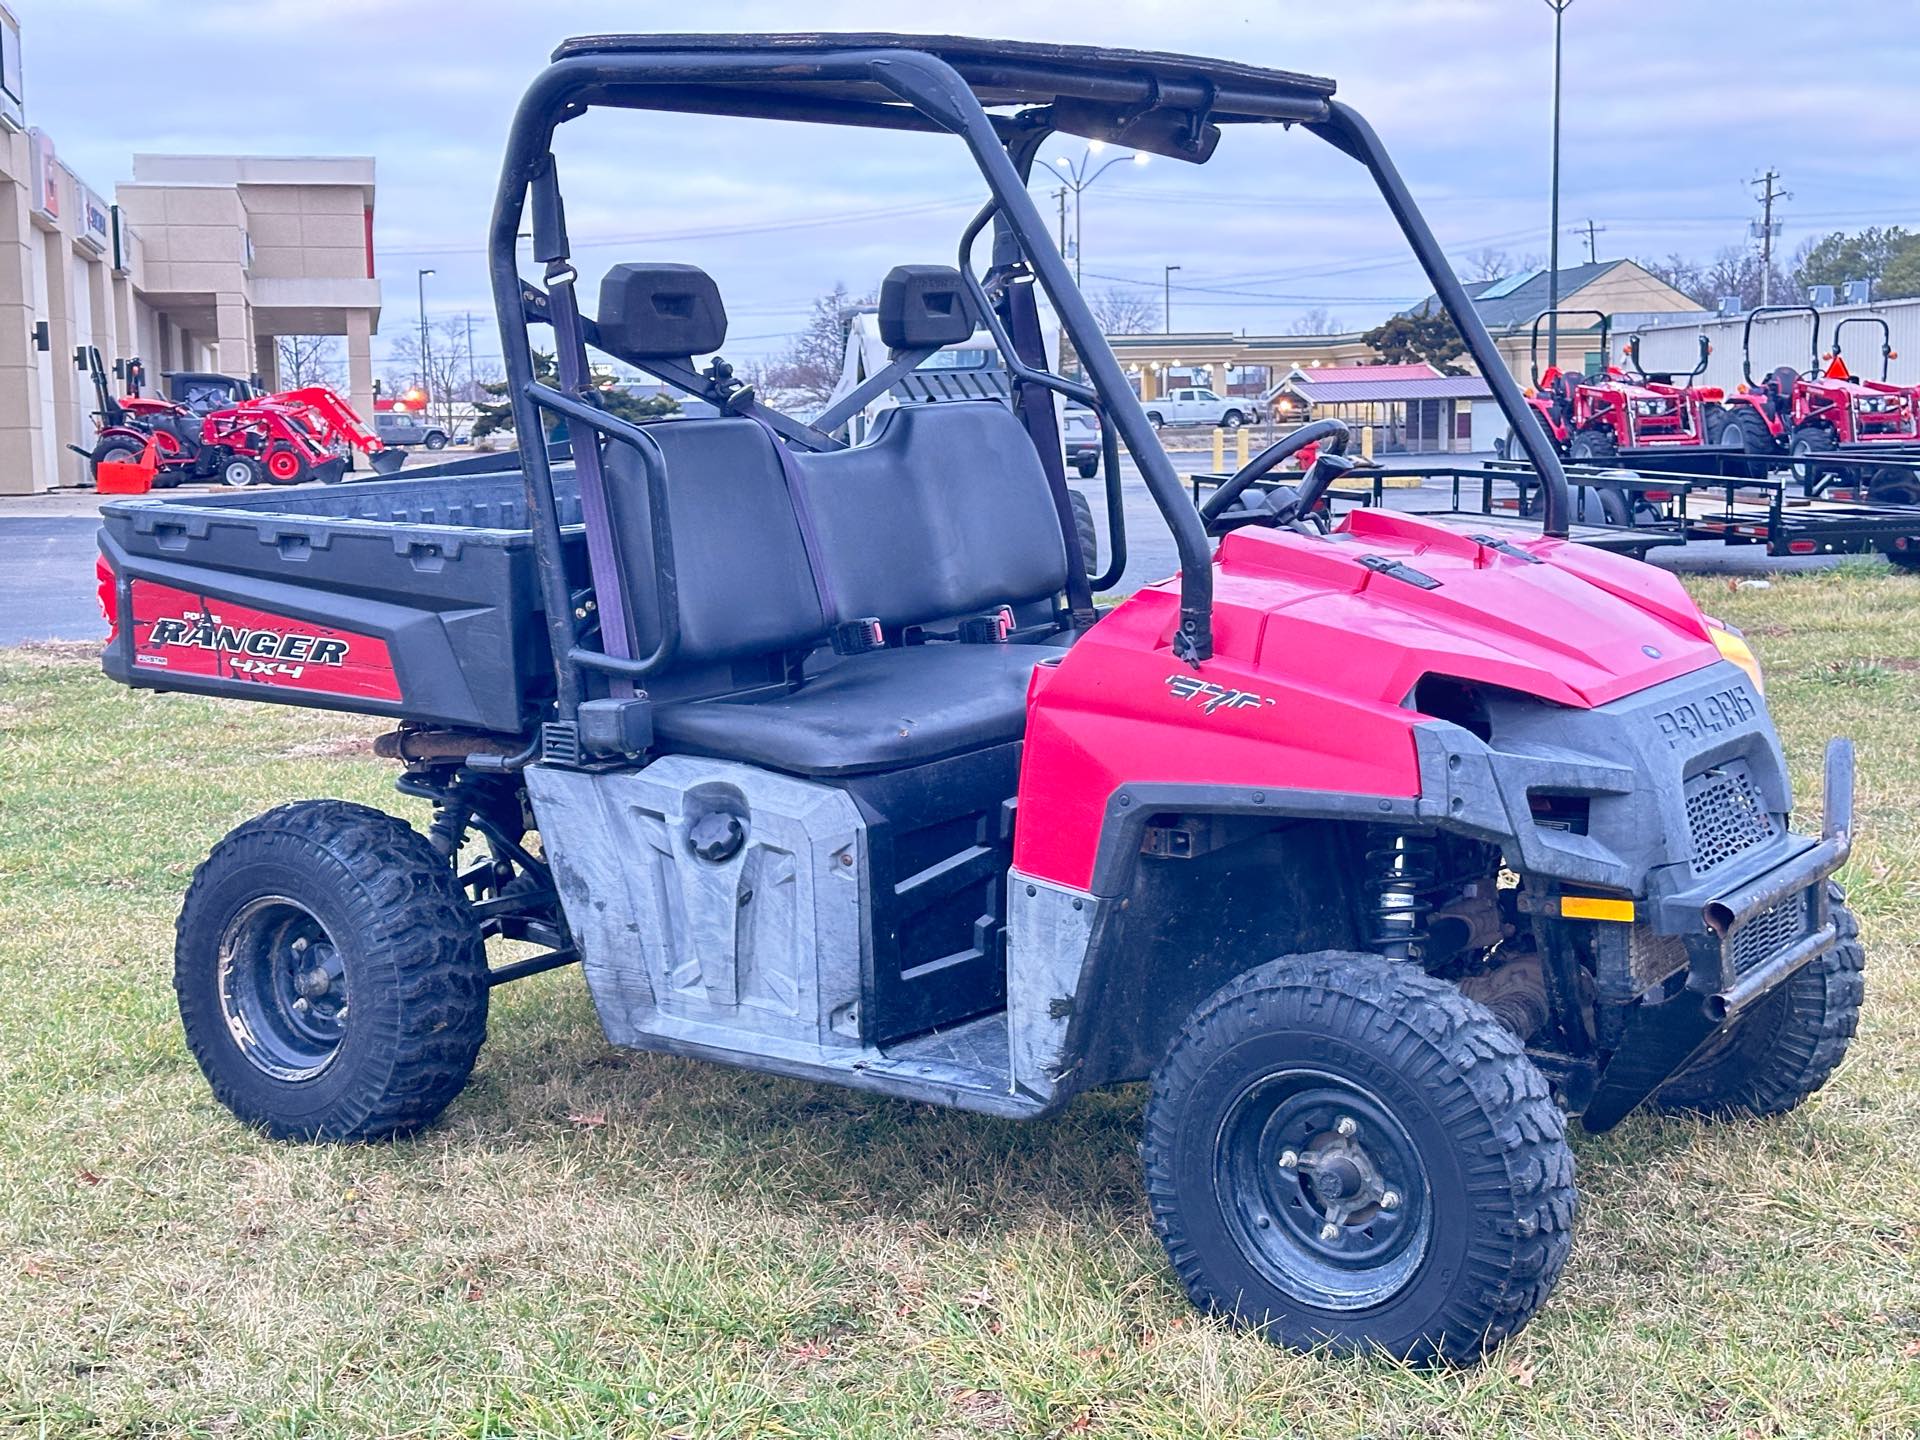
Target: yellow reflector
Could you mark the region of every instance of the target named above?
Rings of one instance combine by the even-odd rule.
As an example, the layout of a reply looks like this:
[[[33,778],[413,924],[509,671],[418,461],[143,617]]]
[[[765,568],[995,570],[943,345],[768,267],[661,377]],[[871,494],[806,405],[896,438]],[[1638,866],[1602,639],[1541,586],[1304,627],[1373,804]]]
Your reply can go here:
[[[1710,636],[1722,657],[1735,664],[1745,672],[1754,685],[1756,692],[1764,694],[1765,688],[1761,670],[1757,657],[1744,637],[1710,621],[1708,627]]]
[[[1635,918],[1634,903],[1629,899],[1567,895],[1562,897],[1561,914],[1567,918],[1632,923]]]

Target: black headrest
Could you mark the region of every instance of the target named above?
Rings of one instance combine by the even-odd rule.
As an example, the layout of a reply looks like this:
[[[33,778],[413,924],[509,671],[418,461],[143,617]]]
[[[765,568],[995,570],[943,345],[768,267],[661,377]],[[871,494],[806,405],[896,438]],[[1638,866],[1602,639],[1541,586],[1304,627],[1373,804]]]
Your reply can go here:
[[[699,268],[685,263],[620,264],[609,269],[602,282],[596,319],[602,348],[625,359],[679,358],[716,352],[726,340],[727,320],[718,290],[712,278]]]
[[[903,265],[892,268],[881,285],[878,306],[878,327],[881,340],[891,350],[909,350],[941,347],[967,340],[976,329],[970,298],[957,268],[937,265]]]

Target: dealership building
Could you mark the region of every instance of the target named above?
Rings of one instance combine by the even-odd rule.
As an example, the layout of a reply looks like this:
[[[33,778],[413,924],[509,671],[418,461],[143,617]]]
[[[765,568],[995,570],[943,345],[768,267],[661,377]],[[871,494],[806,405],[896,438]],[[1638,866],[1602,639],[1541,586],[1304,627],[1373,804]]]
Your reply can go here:
[[[132,179],[115,185],[112,200],[59,160],[54,136],[34,126],[24,95],[18,23],[0,5],[0,496],[88,483],[88,464],[79,452],[93,447],[95,398],[87,367],[88,350],[97,348],[116,388],[123,392],[130,364],[138,360],[152,392],[169,371],[213,371],[277,384],[276,338],[287,335],[344,337],[349,399],[363,416],[374,414],[371,346],[382,306],[373,253],[374,163],[370,157],[132,156]]]

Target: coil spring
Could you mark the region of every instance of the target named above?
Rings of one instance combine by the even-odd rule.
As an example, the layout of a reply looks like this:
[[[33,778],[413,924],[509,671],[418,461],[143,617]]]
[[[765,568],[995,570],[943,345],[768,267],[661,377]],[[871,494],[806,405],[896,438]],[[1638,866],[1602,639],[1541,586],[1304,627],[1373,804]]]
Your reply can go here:
[[[1374,933],[1369,936],[1370,947],[1388,958],[1404,960],[1418,959],[1427,938],[1425,918],[1433,906],[1427,897],[1437,877],[1433,842],[1420,836],[1394,834],[1389,840],[1366,851],[1368,886],[1373,902]]]

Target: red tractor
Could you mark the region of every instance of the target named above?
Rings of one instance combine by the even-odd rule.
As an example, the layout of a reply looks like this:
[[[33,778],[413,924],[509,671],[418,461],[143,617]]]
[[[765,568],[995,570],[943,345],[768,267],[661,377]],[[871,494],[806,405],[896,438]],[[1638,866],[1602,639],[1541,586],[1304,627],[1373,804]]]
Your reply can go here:
[[[1839,337],[1846,323],[1877,323],[1886,332],[1886,322],[1869,317],[1852,317],[1835,327],[1833,348],[1822,358],[1819,345],[1820,311],[1812,306],[1762,306],[1749,313],[1743,333],[1743,368],[1746,384],[1728,400],[1730,421],[1726,434],[1750,455],[1762,458],[1784,455],[1796,457],[1795,472],[1804,483],[1814,480],[1818,469],[1804,457],[1859,446],[1911,445],[1920,440],[1920,391],[1886,382],[1887,364],[1894,356],[1888,332],[1881,337],[1882,379],[1864,382],[1850,372],[1840,350]],[[1803,372],[1782,364],[1756,380],[1752,367],[1751,343],[1755,321],[1765,315],[1804,313],[1812,318],[1809,367]]]
[[[1600,353],[1608,357],[1611,318],[1600,311],[1544,311],[1532,321],[1532,367],[1534,384],[1528,399],[1561,455],[1576,462],[1608,463],[1630,452],[1698,448],[1717,442],[1721,424],[1723,392],[1715,388],[1695,387],[1692,383],[1705,369],[1711,346],[1702,335],[1697,367],[1679,383],[1671,374],[1648,374],[1639,363],[1639,336],[1630,338],[1625,353],[1633,373],[1607,363],[1598,373],[1587,374],[1551,365],[1542,373],[1538,355],[1541,321],[1556,317],[1591,316],[1599,321]]]
[[[399,451],[388,451],[343,398],[327,387],[313,386],[271,395],[259,395],[249,382],[228,375],[177,371],[167,375],[171,399],[139,395],[137,361],[132,395],[114,397],[97,349],[89,347],[88,360],[97,398],[97,434],[93,449],[85,452],[96,470],[106,461],[139,463],[153,444],[156,486],[170,486],[194,480],[217,480],[236,487],[259,483],[292,484],[310,480],[335,483],[344,477],[352,448],[364,452],[377,473],[392,473],[405,460]]]

